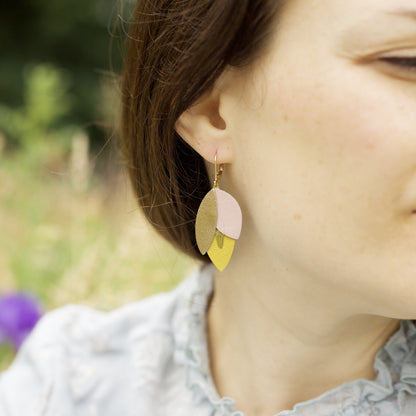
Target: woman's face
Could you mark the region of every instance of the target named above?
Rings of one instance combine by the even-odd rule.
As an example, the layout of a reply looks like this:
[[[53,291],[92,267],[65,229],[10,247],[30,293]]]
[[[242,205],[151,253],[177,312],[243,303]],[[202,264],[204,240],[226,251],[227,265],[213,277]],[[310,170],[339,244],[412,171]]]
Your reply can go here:
[[[289,0],[268,53],[248,78],[242,76],[240,85],[234,84],[231,95],[224,86],[224,100],[221,108],[233,138],[233,163],[226,166],[222,181],[231,180],[230,190],[243,208],[243,229],[240,243],[263,248],[268,270],[285,270],[302,276],[299,283],[334,287],[356,302],[357,308],[363,312],[402,318],[416,318],[416,213],[416,135],[416,1],[410,0]]]

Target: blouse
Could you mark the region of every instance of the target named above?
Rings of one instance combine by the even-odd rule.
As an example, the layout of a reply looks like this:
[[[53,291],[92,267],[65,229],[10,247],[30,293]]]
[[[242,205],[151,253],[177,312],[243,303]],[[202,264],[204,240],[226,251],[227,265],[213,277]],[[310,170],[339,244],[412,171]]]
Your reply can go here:
[[[210,370],[206,332],[206,310],[213,291],[213,265],[202,264],[171,291],[157,294],[108,312],[100,311],[89,307],[71,304],[46,313],[22,346],[16,358],[8,370],[0,374],[0,416],[6,416],[166,416],[244,416],[243,412],[235,410],[235,401],[230,397],[220,397],[214,384]],[[362,379],[347,382],[314,398],[297,404],[291,409],[282,411],[275,415],[342,416],[375,416],[416,415],[416,327],[414,321],[402,320],[399,328],[376,354],[373,366],[378,377],[373,381]]]

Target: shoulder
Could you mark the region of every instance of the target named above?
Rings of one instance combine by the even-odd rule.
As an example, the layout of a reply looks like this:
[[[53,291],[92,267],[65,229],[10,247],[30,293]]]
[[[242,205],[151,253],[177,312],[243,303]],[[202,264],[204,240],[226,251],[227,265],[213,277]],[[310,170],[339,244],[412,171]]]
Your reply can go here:
[[[162,379],[173,366],[174,347],[182,319],[186,315],[199,272],[195,271],[171,291],[157,294],[109,312],[100,311],[89,307],[78,305],[68,305],[49,312],[41,319],[30,336],[23,345],[10,369],[0,376],[0,414],[10,415],[23,414],[29,408],[68,409],[68,413],[83,410],[91,412],[91,406],[97,406],[96,411],[100,412],[103,405],[109,415],[111,407],[117,413],[127,403],[144,406],[142,412],[148,411],[146,399],[156,393]],[[26,390],[28,407],[24,407],[19,398],[22,387]],[[90,410],[78,408],[87,402]],[[139,396],[138,390],[147,392]],[[14,412],[10,409],[20,409]]]
[[[140,341],[152,334],[168,334],[172,333],[175,316],[191,297],[198,273],[196,270],[171,290],[153,295],[110,311],[102,311],[86,306],[74,304],[70,304],[54,310],[46,314],[38,323],[31,336],[30,344],[39,343],[43,345],[56,344],[68,351],[82,345],[83,351],[90,350],[96,352],[114,351],[120,349],[125,351],[126,346],[133,342]]]

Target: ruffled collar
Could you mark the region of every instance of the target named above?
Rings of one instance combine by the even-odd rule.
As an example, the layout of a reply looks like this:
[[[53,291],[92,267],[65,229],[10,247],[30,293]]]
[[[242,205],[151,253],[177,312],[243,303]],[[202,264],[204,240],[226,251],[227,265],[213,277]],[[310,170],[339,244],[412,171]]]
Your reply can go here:
[[[176,363],[186,369],[186,387],[192,391],[194,404],[199,405],[204,402],[208,402],[215,411],[215,416],[245,416],[242,412],[236,411],[234,399],[227,397],[220,397],[214,384],[209,363],[209,356],[206,329],[206,311],[214,289],[213,275],[214,271],[214,265],[203,263],[191,276],[181,284],[188,286],[173,319],[173,326],[175,341],[175,350],[174,354]],[[377,414],[375,408],[387,398],[404,391],[416,396],[416,328],[415,321],[402,320],[400,327],[377,353],[374,362],[374,368],[378,377],[373,381],[362,379],[347,382],[312,399],[296,404],[292,410],[286,410],[275,416],[304,414],[300,410],[307,409],[309,414],[314,414],[325,402],[332,403],[342,396],[342,408],[336,408],[337,414],[343,414],[344,409],[350,406],[354,414]]]

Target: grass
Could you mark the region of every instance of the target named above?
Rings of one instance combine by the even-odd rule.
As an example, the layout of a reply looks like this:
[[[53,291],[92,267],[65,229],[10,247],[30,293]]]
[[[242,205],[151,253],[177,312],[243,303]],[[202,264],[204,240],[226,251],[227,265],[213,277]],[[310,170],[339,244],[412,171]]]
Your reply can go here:
[[[78,303],[105,310],[110,310],[158,292],[171,289],[196,267],[196,262],[176,250],[154,232],[145,220],[131,194],[127,177],[113,158],[103,175],[94,174],[89,177],[87,189],[80,191],[73,186],[68,165],[69,156],[58,147],[48,144],[41,159],[34,160],[25,152],[0,154],[0,294],[13,290],[29,290],[39,298],[47,311],[69,303]],[[14,353],[10,346],[2,345],[0,349],[0,371],[6,369],[13,359]]]

